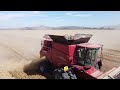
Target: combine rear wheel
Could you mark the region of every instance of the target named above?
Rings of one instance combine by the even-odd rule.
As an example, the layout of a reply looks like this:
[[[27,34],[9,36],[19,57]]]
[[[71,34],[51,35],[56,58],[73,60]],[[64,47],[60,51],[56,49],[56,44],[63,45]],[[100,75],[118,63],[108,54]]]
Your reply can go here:
[[[50,72],[51,68],[50,62],[47,60],[43,60],[45,61],[41,61],[39,65],[39,72],[42,74],[48,74]]]

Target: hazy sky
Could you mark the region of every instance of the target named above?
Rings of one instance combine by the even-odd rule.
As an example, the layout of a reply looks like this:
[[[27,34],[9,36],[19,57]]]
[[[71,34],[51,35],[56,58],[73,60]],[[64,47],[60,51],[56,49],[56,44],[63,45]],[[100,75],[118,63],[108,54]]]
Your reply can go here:
[[[31,26],[38,26],[42,25],[51,26],[92,26],[92,27],[108,25],[113,25],[120,24],[120,11],[0,11],[0,28],[18,27]]]

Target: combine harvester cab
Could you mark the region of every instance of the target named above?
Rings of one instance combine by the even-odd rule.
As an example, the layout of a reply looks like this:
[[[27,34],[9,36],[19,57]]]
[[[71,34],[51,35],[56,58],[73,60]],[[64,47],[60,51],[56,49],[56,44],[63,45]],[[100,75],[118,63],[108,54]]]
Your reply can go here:
[[[48,64],[47,63],[45,67],[43,64],[40,64],[40,72],[44,73],[47,72],[52,72],[54,78],[57,79],[111,79],[109,78],[114,79],[119,77],[120,66],[119,68],[114,68],[111,70],[105,73],[101,72],[102,60],[102,49],[103,45],[99,44],[92,44],[88,43],[88,42],[92,36],[91,34],[77,34],[73,36],[64,35],[66,36],[54,35],[45,35],[44,38],[41,43],[42,47],[40,51],[40,57],[45,56]]]

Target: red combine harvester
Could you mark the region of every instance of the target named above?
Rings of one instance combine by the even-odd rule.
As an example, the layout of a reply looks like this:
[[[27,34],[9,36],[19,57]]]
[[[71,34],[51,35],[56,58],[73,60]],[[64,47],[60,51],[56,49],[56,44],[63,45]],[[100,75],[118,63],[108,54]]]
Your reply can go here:
[[[42,63],[40,63],[40,68],[39,66],[40,71],[42,74],[46,74],[50,73],[54,78],[55,79],[111,79],[115,79],[120,77],[119,73],[120,69],[120,67],[116,67],[105,73],[101,72],[102,60],[103,59],[102,50],[103,45],[99,44],[92,44],[88,43],[88,42],[92,36],[91,34],[77,34],[73,36],[64,35],[66,36],[54,35],[45,35],[41,43],[42,46],[40,52],[40,57],[46,56],[46,61]]]

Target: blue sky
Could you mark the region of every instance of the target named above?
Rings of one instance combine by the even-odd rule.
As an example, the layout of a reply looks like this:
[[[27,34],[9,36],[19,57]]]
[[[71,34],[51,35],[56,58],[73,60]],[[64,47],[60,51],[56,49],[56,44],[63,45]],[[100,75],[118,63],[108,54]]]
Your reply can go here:
[[[18,27],[31,26],[41,26],[39,25],[54,26],[85,26],[96,27],[109,25],[113,25],[120,24],[120,11],[0,11],[0,28]]]

